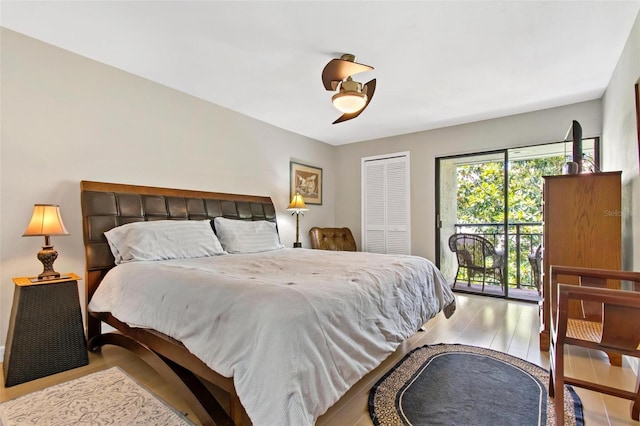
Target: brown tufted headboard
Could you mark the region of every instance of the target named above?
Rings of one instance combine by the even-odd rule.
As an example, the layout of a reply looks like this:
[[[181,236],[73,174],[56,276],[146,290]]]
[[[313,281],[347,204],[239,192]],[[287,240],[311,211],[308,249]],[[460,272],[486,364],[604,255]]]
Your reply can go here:
[[[114,266],[114,260],[103,232],[123,224],[139,221],[158,220],[198,220],[211,219],[221,216],[227,218],[242,220],[266,220],[276,223],[275,209],[270,197],[219,193],[130,185],[87,181],[81,181],[81,198],[86,264],[86,303],[88,304],[103,277]],[[99,333],[99,322],[88,315],[88,333],[90,338]]]

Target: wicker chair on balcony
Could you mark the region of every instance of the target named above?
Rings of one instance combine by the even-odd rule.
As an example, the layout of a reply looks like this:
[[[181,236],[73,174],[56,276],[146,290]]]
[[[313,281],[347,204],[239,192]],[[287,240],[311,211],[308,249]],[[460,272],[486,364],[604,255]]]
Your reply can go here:
[[[465,269],[467,273],[467,285],[470,286],[473,279],[479,274],[482,276],[482,291],[484,291],[485,284],[487,276],[492,277],[494,281],[499,282],[503,291],[504,287],[503,269],[504,265],[504,254],[500,251],[496,250],[493,244],[486,239],[478,235],[472,234],[459,233],[452,235],[449,239],[449,248],[456,254],[458,266],[453,286],[455,288],[458,278]]]
[[[541,283],[542,279],[541,277],[542,261],[542,257],[541,246],[538,246],[534,253],[528,254],[528,259],[530,264],[533,277],[533,283],[537,289],[539,296],[541,293]]]

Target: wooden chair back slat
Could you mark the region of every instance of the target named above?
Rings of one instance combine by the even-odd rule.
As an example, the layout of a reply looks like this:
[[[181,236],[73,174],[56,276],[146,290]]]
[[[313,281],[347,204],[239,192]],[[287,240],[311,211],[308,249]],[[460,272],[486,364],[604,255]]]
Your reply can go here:
[[[583,300],[581,305],[583,318],[593,321],[602,321],[602,304],[597,302],[591,302]],[[602,277],[598,277],[580,276],[580,285],[585,286],[600,288],[607,288],[607,279]]]
[[[564,383],[615,396],[632,400],[631,418],[636,421],[640,419],[640,389],[637,385],[634,393],[597,383],[591,383],[577,377],[566,377],[564,370],[564,345],[574,345],[606,352],[612,365],[621,365],[622,354],[640,358],[640,287],[640,273],[634,272],[562,266],[550,266],[551,321],[550,372],[549,394],[555,399],[555,413],[557,424],[562,426],[564,419]],[[631,285],[621,285],[621,281],[631,281]]]
[[[603,318],[601,344],[609,348],[627,351],[635,351],[640,355],[638,348],[640,341],[640,307],[631,307],[605,302],[603,310],[604,311]]]

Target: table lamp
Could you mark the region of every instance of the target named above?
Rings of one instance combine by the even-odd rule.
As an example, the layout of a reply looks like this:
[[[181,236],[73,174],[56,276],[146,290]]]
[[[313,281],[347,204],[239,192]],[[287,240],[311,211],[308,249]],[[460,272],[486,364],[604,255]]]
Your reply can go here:
[[[293,245],[294,248],[298,248],[302,247],[301,242],[299,242],[299,217],[304,211],[308,211],[308,208],[307,208],[303,198],[298,192],[293,197],[290,204],[287,209],[289,211],[296,215],[296,239]]]
[[[62,221],[58,205],[46,204],[35,204],[31,220],[23,236],[45,236],[45,244],[36,257],[42,262],[44,268],[42,273],[37,276],[39,280],[59,279],[60,274],[53,269],[53,264],[59,254],[57,252],[50,243],[50,236],[55,235],[67,235],[69,234]]]

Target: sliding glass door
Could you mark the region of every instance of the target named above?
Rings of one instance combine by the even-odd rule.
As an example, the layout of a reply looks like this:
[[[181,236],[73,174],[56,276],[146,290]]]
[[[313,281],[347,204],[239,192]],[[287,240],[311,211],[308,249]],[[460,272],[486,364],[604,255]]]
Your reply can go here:
[[[542,176],[561,174],[566,161],[571,159],[572,148],[570,141],[474,154],[436,158],[437,183],[436,188],[436,238],[437,247],[436,262],[455,290],[497,296],[536,301],[540,296],[540,276],[535,271],[540,268],[540,249],[542,242]],[[599,171],[599,139],[583,139],[583,173]],[[498,275],[493,267],[495,257],[482,258],[470,244],[477,240],[487,240],[493,249],[502,254],[502,275]],[[467,234],[472,235],[453,251],[449,243],[452,235]]]
[[[500,271],[499,252],[506,252],[507,239],[505,233],[507,218],[506,179],[507,150],[493,152],[442,158],[437,159],[437,171],[439,179],[437,210],[437,218],[438,258],[439,266],[445,276],[458,290],[488,294],[496,296],[507,296],[506,287],[500,284],[505,270]],[[460,234],[469,235],[463,240],[453,241]],[[499,255],[490,255],[491,250],[497,251]]]

